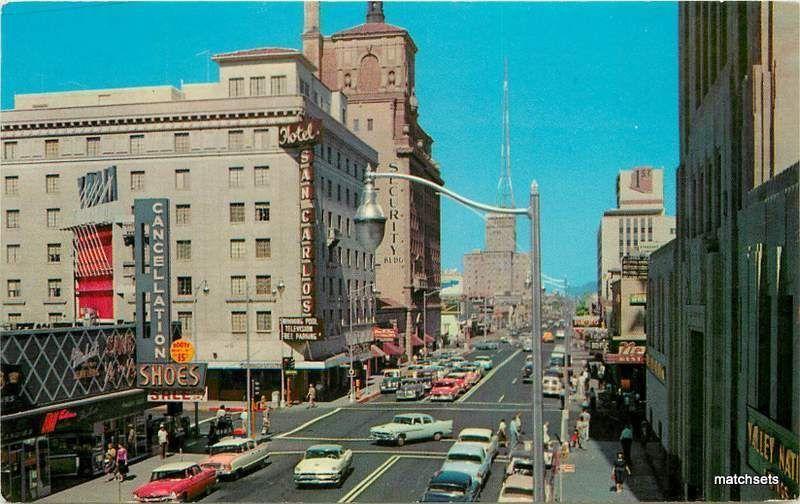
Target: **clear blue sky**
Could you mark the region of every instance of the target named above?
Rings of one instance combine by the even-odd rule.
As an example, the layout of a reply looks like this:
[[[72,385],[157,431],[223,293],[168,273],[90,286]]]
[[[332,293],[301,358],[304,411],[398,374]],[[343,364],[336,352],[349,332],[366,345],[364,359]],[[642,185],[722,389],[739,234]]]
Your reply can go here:
[[[603,209],[614,207],[614,183],[617,170],[643,164],[665,168],[667,212],[675,211],[675,169],[678,163],[677,100],[677,7],[672,3],[406,3],[385,3],[387,22],[407,28],[417,44],[417,85],[421,122],[435,140],[434,153],[448,187],[475,199],[494,203],[500,164],[502,59],[508,56],[511,87],[511,141],[513,177],[517,205],[526,205],[530,181],[537,178],[542,195],[543,272],[553,277],[568,277],[572,285],[594,280],[596,272],[596,232]],[[14,93],[152,85],[205,81],[207,56],[195,56],[206,49],[212,53],[261,46],[301,47],[302,7],[301,3],[72,3],[9,3],[2,9],[2,108],[12,108]],[[483,246],[482,220],[453,202],[442,200],[442,267],[462,269],[462,254]],[[322,3],[322,29],[327,34],[363,22],[366,2]],[[519,220],[518,249],[529,249],[529,225]],[[211,78],[216,79],[215,64],[210,64]]]

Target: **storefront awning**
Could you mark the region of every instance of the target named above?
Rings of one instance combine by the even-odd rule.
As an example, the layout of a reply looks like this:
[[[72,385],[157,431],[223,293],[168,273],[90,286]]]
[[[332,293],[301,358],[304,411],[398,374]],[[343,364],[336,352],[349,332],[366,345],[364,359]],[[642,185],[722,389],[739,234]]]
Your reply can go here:
[[[349,355],[346,353],[340,353],[321,361],[298,361],[295,365],[295,369],[300,370],[324,370],[349,362]]]
[[[425,343],[427,344],[431,344],[435,342],[435,338],[433,336],[426,334],[424,337]]]
[[[383,357],[387,356],[386,351],[385,353],[382,349],[375,345],[371,345],[370,349],[373,357]]]
[[[420,346],[424,346],[424,342],[417,336],[413,334],[411,336],[411,342],[414,347]]]
[[[386,341],[382,342],[382,349],[384,353],[390,356],[398,356],[404,353],[403,349],[394,343]]]

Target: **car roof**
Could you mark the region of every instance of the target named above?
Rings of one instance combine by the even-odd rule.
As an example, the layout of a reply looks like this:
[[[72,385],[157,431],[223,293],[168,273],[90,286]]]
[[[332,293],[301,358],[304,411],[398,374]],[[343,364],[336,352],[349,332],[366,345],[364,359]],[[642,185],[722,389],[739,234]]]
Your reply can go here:
[[[326,450],[324,451],[333,450],[339,450],[343,451],[344,449],[342,445],[334,444],[319,444],[317,445],[313,445],[308,447],[306,451],[311,450]]]
[[[493,433],[491,429],[481,428],[465,428],[460,431],[459,436],[464,435],[476,435],[492,437]]]
[[[251,440],[247,438],[227,437],[221,440],[213,445],[213,447],[232,446],[238,446],[246,443]]]
[[[504,483],[505,487],[511,487],[525,489],[533,489],[533,477],[522,474],[510,474]]]
[[[475,357],[475,360],[487,360],[487,359],[491,360],[491,356],[485,355],[480,355]]]
[[[447,454],[467,454],[472,455],[478,453],[485,457],[485,451],[483,445],[475,442],[456,442],[450,449]]]
[[[430,479],[430,484],[439,483],[451,483],[453,482],[462,484],[467,485],[471,482],[471,477],[468,475],[461,472],[455,471],[439,471]]]
[[[431,416],[426,414],[420,413],[400,413],[402,414],[398,414],[394,415],[395,418],[398,417],[418,418],[419,417],[427,417]]]
[[[183,461],[178,462],[174,462],[162,465],[152,470],[155,471],[178,471],[187,469],[190,467],[198,465],[198,462]]]

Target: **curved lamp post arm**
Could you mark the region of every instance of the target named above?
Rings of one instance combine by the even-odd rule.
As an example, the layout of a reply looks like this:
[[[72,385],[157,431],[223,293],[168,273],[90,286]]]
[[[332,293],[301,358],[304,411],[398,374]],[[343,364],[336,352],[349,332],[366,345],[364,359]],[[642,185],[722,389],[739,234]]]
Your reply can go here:
[[[526,208],[505,208],[488,205],[473,201],[429,180],[419,177],[411,175],[399,173],[380,173],[372,171],[367,171],[364,178],[395,178],[407,180],[427,186],[469,207],[493,213],[520,215],[528,215],[530,218],[530,209]]]

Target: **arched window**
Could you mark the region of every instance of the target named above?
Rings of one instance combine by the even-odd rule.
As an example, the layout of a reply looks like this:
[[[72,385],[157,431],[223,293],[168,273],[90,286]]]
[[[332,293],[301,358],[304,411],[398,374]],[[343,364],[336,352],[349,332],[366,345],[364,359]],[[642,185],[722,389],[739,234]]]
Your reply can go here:
[[[369,54],[362,59],[358,78],[357,87],[360,92],[374,92],[378,90],[380,83],[380,65],[376,56]]]

